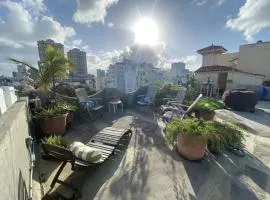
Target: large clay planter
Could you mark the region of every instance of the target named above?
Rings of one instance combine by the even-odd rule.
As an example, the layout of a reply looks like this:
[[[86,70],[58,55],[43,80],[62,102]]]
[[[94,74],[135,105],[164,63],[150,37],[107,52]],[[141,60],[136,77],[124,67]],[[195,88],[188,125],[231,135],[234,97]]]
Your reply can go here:
[[[211,112],[201,111],[201,115],[200,113],[202,119],[206,121],[214,120],[213,119],[215,115],[215,112],[213,111]]]
[[[74,118],[74,113],[73,112],[69,112],[66,119],[66,124],[71,124],[73,122]]]
[[[50,134],[56,134],[63,135],[65,133],[66,127],[66,122],[67,114],[63,114],[63,115],[56,116],[51,118],[47,118],[41,119],[40,123],[42,131],[47,135]]]
[[[183,156],[189,160],[198,160],[202,159],[205,153],[207,145],[207,141],[202,136],[198,136],[194,137],[185,135],[179,135],[177,139],[177,148],[179,153]]]
[[[212,111],[208,111],[196,110],[195,113],[195,117],[199,119],[204,119],[202,120],[208,121],[213,120],[214,116],[215,116],[215,112],[214,111],[210,112]]]

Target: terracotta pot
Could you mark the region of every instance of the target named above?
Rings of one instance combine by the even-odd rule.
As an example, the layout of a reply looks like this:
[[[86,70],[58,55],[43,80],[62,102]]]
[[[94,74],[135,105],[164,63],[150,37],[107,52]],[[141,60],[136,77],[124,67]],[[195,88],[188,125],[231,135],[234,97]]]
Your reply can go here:
[[[63,135],[65,132],[66,126],[66,122],[67,114],[63,114],[63,115],[56,116],[51,118],[47,118],[41,119],[40,123],[42,131],[45,133],[43,134],[56,134]]]
[[[194,137],[186,135],[179,135],[177,139],[177,148],[179,153],[183,156],[189,160],[198,160],[202,159],[204,155],[206,150],[207,144],[206,140],[202,136],[198,136]]]
[[[201,111],[200,113],[200,117],[204,120],[207,121],[213,120],[214,116],[215,116],[215,112],[212,111],[212,112]]]
[[[74,113],[73,112],[69,112],[66,119],[66,124],[69,124],[73,122],[74,118]]]

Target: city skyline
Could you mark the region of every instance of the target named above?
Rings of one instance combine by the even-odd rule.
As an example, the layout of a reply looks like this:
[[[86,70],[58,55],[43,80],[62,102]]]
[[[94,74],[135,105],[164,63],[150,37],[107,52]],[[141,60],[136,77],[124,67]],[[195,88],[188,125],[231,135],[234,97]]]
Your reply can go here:
[[[146,57],[160,67],[168,67],[173,62],[184,61],[189,69],[194,70],[201,66],[201,56],[195,52],[211,44],[222,45],[231,52],[238,51],[239,46],[248,42],[265,41],[269,40],[269,14],[270,2],[266,0],[260,0],[255,2],[251,0],[239,1],[217,0],[195,0],[191,1],[181,0],[172,0],[162,1],[154,0],[144,1],[140,0],[136,1],[111,0],[93,1],[80,0],[68,2],[64,0],[49,1],[17,0],[0,1],[0,26],[1,30],[0,37],[0,74],[10,75],[16,69],[16,65],[12,64],[5,59],[9,57],[14,57],[31,63],[37,66],[38,54],[36,42],[40,40],[52,39],[65,45],[65,52],[75,47],[87,52],[87,62],[89,73],[93,73],[98,68],[104,69],[124,56],[132,55],[134,50],[142,48],[135,43],[140,31],[134,32],[134,26],[140,27],[137,22],[144,17],[150,18],[155,24],[158,31],[157,43]],[[139,42],[146,38],[140,38]]]

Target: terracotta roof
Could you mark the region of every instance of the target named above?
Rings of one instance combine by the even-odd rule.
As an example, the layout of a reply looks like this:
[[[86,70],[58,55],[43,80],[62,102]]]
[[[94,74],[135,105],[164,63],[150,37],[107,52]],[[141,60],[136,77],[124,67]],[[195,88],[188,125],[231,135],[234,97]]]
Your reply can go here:
[[[228,72],[230,71],[242,73],[253,75],[259,76],[263,76],[264,78],[264,75],[260,74],[252,73],[243,71],[234,67],[228,66],[215,65],[211,66],[203,66],[196,70],[195,73],[212,72]]]
[[[213,44],[209,46],[198,50],[197,53],[198,53],[202,54],[200,53],[208,52],[212,51],[219,50],[223,52],[225,52],[228,50],[226,49],[222,46],[213,45]]]

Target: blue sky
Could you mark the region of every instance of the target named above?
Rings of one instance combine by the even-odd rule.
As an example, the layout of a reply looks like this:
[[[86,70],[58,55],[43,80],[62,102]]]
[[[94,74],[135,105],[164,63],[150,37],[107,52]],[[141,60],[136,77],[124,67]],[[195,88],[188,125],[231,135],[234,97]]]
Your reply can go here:
[[[195,51],[212,43],[222,45],[230,51],[237,51],[241,44],[258,40],[268,41],[270,34],[270,0],[264,0],[76,0],[0,0],[0,74],[10,75],[17,67],[7,61],[6,57],[16,57],[36,65],[38,56],[36,40],[51,38],[64,44],[66,51],[74,47],[81,48],[87,52],[88,70],[91,74],[98,68],[106,69],[109,64],[125,57],[133,58],[133,54],[142,48],[146,51],[144,60],[153,62],[160,67],[168,67],[171,62],[182,60],[187,63],[188,68],[193,70],[200,67],[201,58]],[[151,18],[157,25],[159,32],[158,44],[151,49],[134,44],[134,33],[131,29],[138,20],[144,17]]]

